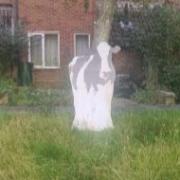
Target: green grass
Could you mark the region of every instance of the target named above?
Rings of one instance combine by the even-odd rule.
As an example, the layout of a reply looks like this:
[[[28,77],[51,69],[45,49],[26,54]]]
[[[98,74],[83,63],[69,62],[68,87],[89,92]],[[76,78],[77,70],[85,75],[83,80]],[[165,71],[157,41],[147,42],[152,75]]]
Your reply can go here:
[[[72,117],[68,114],[45,115],[41,114],[25,113],[14,113],[0,112],[0,179],[3,180],[179,180],[180,176],[180,112],[177,110],[166,111],[160,110],[147,110],[145,111],[129,111],[120,114],[114,118],[115,129],[110,131],[105,131],[100,133],[86,132],[80,132],[76,130],[71,130]]]

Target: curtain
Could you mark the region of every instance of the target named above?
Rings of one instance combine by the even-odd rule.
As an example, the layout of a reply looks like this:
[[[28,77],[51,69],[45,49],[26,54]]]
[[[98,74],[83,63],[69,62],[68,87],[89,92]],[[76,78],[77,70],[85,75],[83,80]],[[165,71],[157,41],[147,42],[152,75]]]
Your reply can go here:
[[[30,38],[30,43],[31,47],[30,48],[31,52],[30,53],[31,57],[31,61],[33,62],[35,66],[42,66],[42,36],[40,35],[35,35],[31,37]]]
[[[50,67],[54,66],[58,66],[58,35],[56,34],[47,34],[49,35],[45,35],[45,65]]]
[[[0,6],[0,28],[6,28],[11,29],[12,27],[12,7],[6,6]]]
[[[87,51],[89,48],[89,39],[88,35],[76,35],[76,55],[78,56],[85,55]]]

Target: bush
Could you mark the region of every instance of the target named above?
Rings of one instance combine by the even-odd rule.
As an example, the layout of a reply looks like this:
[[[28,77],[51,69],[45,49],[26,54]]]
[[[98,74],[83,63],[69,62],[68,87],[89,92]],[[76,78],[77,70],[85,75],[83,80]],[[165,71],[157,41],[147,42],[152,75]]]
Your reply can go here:
[[[146,89],[140,89],[136,91],[131,98],[137,102],[139,103],[148,104],[157,104],[158,102],[158,94],[156,90],[148,89],[150,90]]]
[[[10,95],[11,93],[15,91],[16,84],[12,81],[14,80],[4,78],[0,78],[0,94],[6,94]]]
[[[164,85],[166,87],[167,87],[176,94],[178,103],[180,100],[180,64],[176,65],[178,66],[173,65],[164,67],[164,69],[163,69],[161,74],[163,75],[161,76],[160,77],[160,83]]]
[[[16,83],[9,79],[1,78],[0,81],[0,96],[6,94],[8,95],[9,103],[9,105],[18,106],[18,105],[23,106],[43,106],[48,108],[51,106],[66,106],[70,104],[72,104],[72,97],[70,92],[65,89],[37,89],[33,87],[18,87],[16,84]]]
[[[136,11],[131,10],[124,12],[120,12],[120,14],[116,14],[115,21],[116,27],[114,27],[115,32],[111,34],[116,44],[119,44],[121,47],[136,50],[140,54],[143,59],[144,63],[144,67],[146,75],[146,89],[153,88],[164,88],[175,92],[180,101],[180,75],[179,71],[180,63],[180,16],[180,12],[170,7],[166,6],[161,7],[156,7],[152,9],[145,7]],[[132,24],[131,28],[127,29],[128,28],[122,29],[120,26],[120,21],[126,22],[131,22]]]
[[[27,52],[27,37],[22,28],[23,27],[16,27],[14,33],[12,33],[12,31],[8,29],[0,29],[0,76],[5,76],[3,75],[7,73],[7,71],[11,70],[11,74],[14,66],[15,65],[17,65],[20,59],[20,55],[26,52]]]
[[[16,91],[16,93],[11,93],[10,98],[9,104],[12,105],[17,105],[36,106],[48,106],[46,107],[55,106],[60,106],[58,105],[65,106],[70,105],[72,101],[71,99],[71,95],[65,91],[61,90],[47,89],[46,90],[40,89],[36,89],[32,87],[19,87]]]

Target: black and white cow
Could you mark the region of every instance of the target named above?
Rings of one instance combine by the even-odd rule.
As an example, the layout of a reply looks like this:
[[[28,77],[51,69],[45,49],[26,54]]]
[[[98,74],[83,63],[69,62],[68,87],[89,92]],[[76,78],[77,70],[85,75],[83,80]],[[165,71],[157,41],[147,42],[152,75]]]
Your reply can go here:
[[[111,115],[111,104],[113,93],[115,77],[115,70],[112,61],[112,53],[116,53],[121,49],[118,47],[112,48],[109,44],[105,42],[101,42],[97,47],[97,49],[92,54],[83,56],[75,57],[73,59],[69,65],[69,71],[70,79],[72,87],[74,99],[75,117],[73,123],[73,127],[84,130],[88,129],[89,130],[99,131],[108,128],[112,128],[113,126]]]

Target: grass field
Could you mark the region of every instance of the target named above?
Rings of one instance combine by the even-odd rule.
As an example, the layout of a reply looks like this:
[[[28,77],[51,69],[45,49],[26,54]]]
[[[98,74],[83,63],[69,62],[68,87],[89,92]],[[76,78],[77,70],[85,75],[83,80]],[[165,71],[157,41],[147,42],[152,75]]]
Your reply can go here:
[[[69,114],[56,114],[26,113],[14,113],[0,112],[0,180],[180,180],[180,111],[176,110],[147,110],[138,112],[132,111],[124,112],[113,117],[115,126],[114,130],[99,133],[87,132],[79,132],[75,130],[71,130],[72,116]]]

